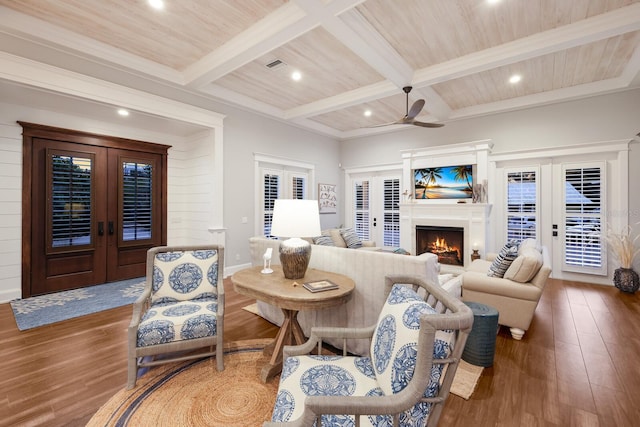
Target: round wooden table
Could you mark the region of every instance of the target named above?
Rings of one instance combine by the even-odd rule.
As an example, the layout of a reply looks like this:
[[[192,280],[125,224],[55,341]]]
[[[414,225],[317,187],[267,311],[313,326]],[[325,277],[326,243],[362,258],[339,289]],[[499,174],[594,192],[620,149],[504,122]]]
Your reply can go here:
[[[280,372],[282,367],[283,349],[285,345],[296,345],[301,344],[306,340],[297,319],[297,313],[301,310],[316,310],[344,304],[350,299],[355,286],[354,281],[348,277],[340,274],[309,268],[302,279],[293,280],[285,278],[280,265],[272,266],[273,274],[261,274],[262,266],[258,266],[241,270],[232,275],[231,280],[236,292],[279,307],[284,312],[284,321],[273,343],[265,348],[264,353],[269,358],[269,362],[262,368],[261,379],[265,382]],[[303,287],[304,283],[321,281],[328,280],[338,285],[338,289],[312,292]]]

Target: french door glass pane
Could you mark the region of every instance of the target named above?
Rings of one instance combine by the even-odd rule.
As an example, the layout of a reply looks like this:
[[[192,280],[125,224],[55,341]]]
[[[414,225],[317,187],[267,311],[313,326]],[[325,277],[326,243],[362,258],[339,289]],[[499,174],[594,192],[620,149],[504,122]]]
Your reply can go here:
[[[273,238],[270,233],[271,231],[273,212],[275,201],[279,196],[280,181],[281,177],[277,174],[273,174],[265,173],[263,177],[264,204],[263,209],[263,221],[264,227],[263,232],[265,237]]]
[[[519,171],[507,173],[507,240],[515,239],[520,241],[529,238],[536,238],[537,220],[537,194],[536,171]]]
[[[364,240],[370,240],[370,226],[369,181],[364,180],[362,181],[356,181],[354,187],[354,204],[355,202],[354,211],[354,228],[359,237]]]
[[[400,179],[386,179],[383,181],[384,201],[383,242],[384,246],[399,246],[400,242],[400,216],[399,212],[400,194]]]
[[[152,184],[153,174],[152,165],[144,163],[132,162],[122,162],[123,181],[122,202],[123,209],[122,214],[122,237],[123,241],[134,241],[151,239],[152,235]]]
[[[565,266],[592,269],[599,269],[603,267],[602,214],[602,171],[600,167],[588,167],[584,168],[566,168],[565,174]]]
[[[92,208],[92,158],[54,154],[49,157],[51,162],[51,174],[49,178],[51,195],[50,200],[51,205],[49,223],[51,242],[52,248],[83,246],[92,244],[91,228]]]

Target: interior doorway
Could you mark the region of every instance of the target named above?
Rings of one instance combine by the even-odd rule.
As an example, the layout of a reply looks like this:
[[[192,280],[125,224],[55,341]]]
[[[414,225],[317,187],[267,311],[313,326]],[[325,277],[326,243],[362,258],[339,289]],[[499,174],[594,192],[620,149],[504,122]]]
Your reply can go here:
[[[24,123],[20,123],[23,127],[23,259],[22,290],[23,298],[96,284],[144,276],[147,250],[151,247],[166,244],[166,167],[168,146]]]

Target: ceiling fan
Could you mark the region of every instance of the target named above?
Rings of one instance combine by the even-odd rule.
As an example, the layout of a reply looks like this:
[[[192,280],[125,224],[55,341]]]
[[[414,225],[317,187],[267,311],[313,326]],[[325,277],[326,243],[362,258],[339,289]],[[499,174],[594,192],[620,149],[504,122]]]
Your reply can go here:
[[[412,86],[406,86],[402,89],[406,95],[406,113],[404,117],[396,121],[379,125],[373,126],[371,127],[379,127],[392,125],[399,124],[405,124],[418,126],[423,127],[432,128],[436,128],[443,127],[445,124],[422,122],[414,119],[422,110],[425,104],[425,99],[420,99],[414,102],[410,110],[408,105],[409,101],[408,96],[412,89]]]

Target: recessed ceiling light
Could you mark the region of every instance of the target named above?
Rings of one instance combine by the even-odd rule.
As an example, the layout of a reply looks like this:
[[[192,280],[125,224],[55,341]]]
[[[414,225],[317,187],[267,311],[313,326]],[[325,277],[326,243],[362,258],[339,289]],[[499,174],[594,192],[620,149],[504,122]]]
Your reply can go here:
[[[517,83],[521,81],[521,75],[517,74],[515,74],[510,77],[509,82],[513,84]]]
[[[148,4],[153,8],[159,10],[165,9],[164,8],[164,1],[162,0],[148,0]]]
[[[492,5],[495,4],[499,3],[502,0],[487,0],[487,3]]]
[[[364,114],[365,117],[369,117],[372,116],[372,111],[370,110],[365,110],[363,114]]]
[[[125,109],[118,109],[118,111],[117,111],[119,115],[124,117],[129,116],[129,111]]]
[[[293,71],[295,72],[292,72],[291,77],[294,81],[298,81],[301,80],[302,76],[301,72],[297,71]]]

